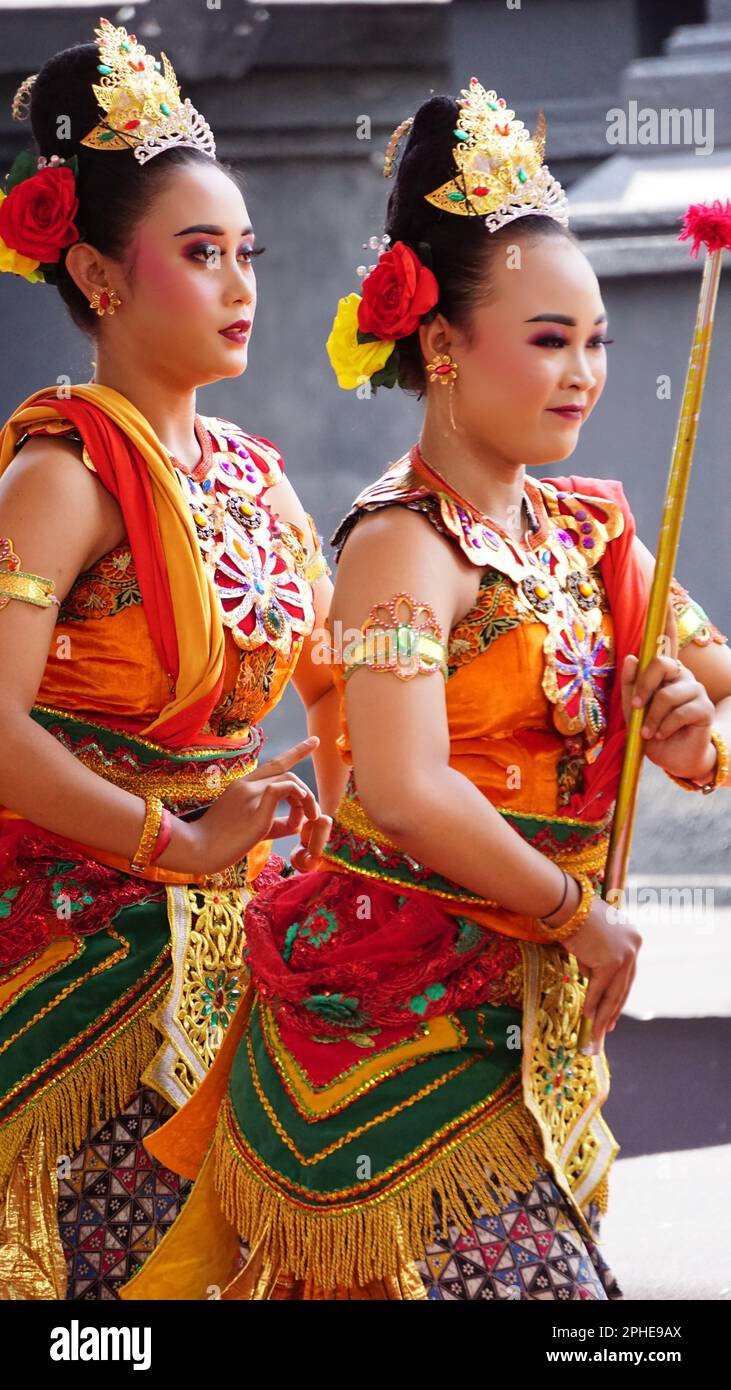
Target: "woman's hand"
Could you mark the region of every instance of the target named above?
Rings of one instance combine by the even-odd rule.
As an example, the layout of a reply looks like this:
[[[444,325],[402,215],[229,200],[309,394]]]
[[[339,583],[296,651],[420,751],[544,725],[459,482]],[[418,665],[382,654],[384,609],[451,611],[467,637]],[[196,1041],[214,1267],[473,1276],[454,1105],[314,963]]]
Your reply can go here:
[[[235,862],[261,841],[300,832],[301,844],[291,855],[295,867],[305,872],[317,861],[327,841],[332,824],[332,818],[322,814],[312,791],[290,768],[311,753],[320,741],[316,736],[311,736],[257,767],[253,772],[234,781],[190,828],[193,851],[192,871],[198,876],[218,872]],[[281,817],[275,814],[279,800],[289,801],[289,813]]]
[[[602,1046],[605,1033],[613,1030],[631,988],[637,968],[637,957],[642,941],[641,935],[623,912],[595,894],[588,914],[575,934],[562,940],[560,944],[573,955],[590,978],[583,1009],[584,1015],[593,1016],[592,1042],[598,1051]]]
[[[320,812],[318,820],[305,820],[300,831],[300,845],[295,847],[290,856],[291,862],[295,868],[304,873],[315,869],[324,848],[327,843],[332,827],[332,817]]]
[[[653,658],[638,679],[638,656],[627,654],[622,670],[622,697],[624,716],[628,724],[633,706],[645,705],[643,728],[649,728],[649,735],[642,734],[645,754],[652,763],[674,775],[698,780],[710,773],[715,761],[715,749],[710,739],[710,731],[715,715],[715,707],[704,687],[675,656],[658,656]]]

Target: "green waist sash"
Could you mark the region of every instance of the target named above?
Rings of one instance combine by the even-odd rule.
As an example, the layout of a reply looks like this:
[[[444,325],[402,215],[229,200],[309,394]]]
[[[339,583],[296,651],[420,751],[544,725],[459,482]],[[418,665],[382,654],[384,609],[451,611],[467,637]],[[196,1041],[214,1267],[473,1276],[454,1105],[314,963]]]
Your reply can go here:
[[[74,849],[41,827],[7,814],[0,821],[0,1192],[22,1148],[53,1155],[73,1153],[84,1141],[90,1124],[110,1115],[118,1113],[151,1068],[150,1081],[175,1104],[182,1104],[202,1078],[220,1043],[220,1035],[239,996],[245,900],[246,857],[209,883],[167,885],[131,875],[78,844]],[[208,741],[176,751],[138,735],[37,703],[31,716],[87,767],[114,783],[140,795],[157,794],[175,813],[194,818],[235,779],[255,767],[263,736],[255,725],[229,744]],[[195,961],[185,954],[192,936],[199,943]],[[182,1059],[170,1040],[185,1039],[187,1050]]]
[[[600,1114],[611,1080],[605,1054],[582,1056],[577,1047],[586,982],[575,958],[559,945],[520,939],[520,1007],[504,1001],[432,1017],[406,1039],[387,1028],[364,1037],[360,1059],[356,1044],[337,1074],[317,1085],[305,1045],[277,1021],[276,1013],[252,982],[248,1021],[233,1062],[212,1145],[215,1183],[225,1215],[268,1264],[328,1289],[396,1274],[401,1252],[415,1259],[433,1232],[433,1200],[436,1192],[452,1220],[467,1231],[478,1209],[493,1215],[535,1181],[537,1163],[550,1171],[586,1236],[596,1239],[586,1214],[590,1202],[606,1211],[609,1170],[620,1147]],[[372,834],[353,795],[344,815],[342,803],[326,853],[338,874],[363,875],[364,894],[370,878],[457,901],[468,919],[470,902],[485,902],[425,868]],[[509,822],[543,852],[572,863],[585,862],[589,873],[600,879],[611,819],[596,823],[505,810]],[[323,1038],[320,1046],[332,1049],[334,1040]]]

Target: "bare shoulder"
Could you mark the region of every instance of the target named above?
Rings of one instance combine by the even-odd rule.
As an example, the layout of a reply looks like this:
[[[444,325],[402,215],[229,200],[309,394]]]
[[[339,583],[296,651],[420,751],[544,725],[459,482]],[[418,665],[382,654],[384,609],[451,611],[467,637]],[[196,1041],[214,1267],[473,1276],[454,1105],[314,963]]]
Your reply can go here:
[[[23,558],[24,568],[33,568],[27,562],[28,545],[40,549],[48,559],[57,551],[65,575],[68,564],[76,568],[74,577],[124,537],[125,530],[120,507],[95,474],[83,461],[81,445],[60,437],[36,435],[25,442],[0,478],[0,533],[16,538],[22,533],[26,552]]]
[[[285,475],[280,480],[264,489],[261,495],[266,504],[277,516],[280,520],[295,524],[305,533],[306,548],[311,549],[313,544],[306,511],[298,495],[289,478]]]
[[[366,615],[365,610],[378,602],[387,601],[398,593],[405,592],[418,602],[430,604],[446,631],[452,627],[462,605],[464,567],[468,564],[446,538],[442,537],[423,514],[399,503],[364,512],[354,525],[345,542],[338,565],[331,614],[345,623],[360,623]]]

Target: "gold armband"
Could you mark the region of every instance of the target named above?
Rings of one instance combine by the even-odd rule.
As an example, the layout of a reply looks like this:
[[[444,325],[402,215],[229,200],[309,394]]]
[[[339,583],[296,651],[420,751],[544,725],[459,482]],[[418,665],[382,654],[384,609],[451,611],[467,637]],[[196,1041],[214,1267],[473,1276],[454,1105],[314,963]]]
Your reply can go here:
[[[720,643],[727,642],[728,638],[722,634],[702,607],[679,582],[673,574],[670,586],[670,599],[677,624],[678,642],[678,650],[681,651],[692,641],[701,646],[708,646],[712,640]]]
[[[717,751],[716,766],[705,783],[700,783],[669,773],[665,768],[666,775],[678,785],[689,791],[699,791],[705,794],[709,794],[725,782],[729,769],[729,756],[728,749],[723,738],[718,730],[711,729],[710,737]]]
[[[331,575],[331,570],[328,565],[322,549],[318,548],[314,555],[307,560],[304,573],[308,582],[313,583],[320,579],[324,575]]]
[[[315,525],[313,518],[309,513],[305,513],[309,524],[315,546],[313,554],[307,559],[304,571],[304,576],[308,582],[313,583],[320,579],[323,575],[331,575],[332,571],[326,560]]]
[[[12,539],[8,536],[0,536],[0,609],[4,608],[12,597],[43,607],[48,607],[54,604],[60,607],[60,601],[53,593],[54,581],[33,573],[21,571],[19,556],[14,553]]]
[[[344,662],[344,680],[348,678],[362,664],[378,671],[391,671],[404,681],[422,673],[430,674],[438,670],[448,679],[447,655],[448,651],[443,642],[441,629],[432,608],[428,604],[416,602],[408,593],[398,593],[389,602],[375,604],[360,629],[361,635]]]

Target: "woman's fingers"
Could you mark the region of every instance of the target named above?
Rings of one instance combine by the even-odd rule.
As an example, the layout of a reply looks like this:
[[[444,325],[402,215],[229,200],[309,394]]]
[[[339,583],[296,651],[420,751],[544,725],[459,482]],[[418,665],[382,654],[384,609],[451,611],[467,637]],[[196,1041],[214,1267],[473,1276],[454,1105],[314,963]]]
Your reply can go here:
[[[285,827],[283,834],[297,834],[301,831],[303,824],[308,824],[301,803],[297,801],[293,801],[290,806],[288,815],[280,818],[283,822]]]
[[[583,1008],[583,1013],[592,1017],[595,1034],[598,1029],[598,1023],[609,1017],[606,1007],[607,998],[613,1001],[618,997],[624,975],[628,968],[630,962],[624,962],[619,966],[592,968]]]
[[[698,722],[702,708],[702,702],[699,698],[700,693],[697,682],[691,677],[687,679],[681,676],[677,681],[673,680],[659,689],[643,713],[642,736],[650,739],[660,726],[675,716],[675,728],[683,727],[686,723]]]
[[[600,1045],[610,1023],[619,1016],[632,984],[635,965],[634,959],[630,959],[620,970],[615,973],[599,1001],[594,1014],[592,1032],[593,1041]]]
[[[263,834],[263,838],[276,837],[299,832],[304,825],[316,824],[321,816],[320,808],[311,790],[290,774],[288,778],[270,779],[262,793],[260,803],[268,827]],[[281,800],[290,801],[290,811],[285,816],[275,816],[276,808]]]
[[[590,969],[589,981],[583,1007],[583,1014],[594,1018],[600,1001],[614,972],[605,968],[601,969],[594,967]]]
[[[299,792],[303,799],[307,796],[313,795],[307,783],[300,778],[296,773],[289,772],[256,779],[257,785],[256,790],[263,791],[266,785],[273,784],[279,785],[284,784],[293,788],[298,788]],[[249,778],[244,779],[248,782]]]
[[[314,794],[308,786],[293,774],[287,776],[271,779],[267,786],[279,791],[279,800],[287,798],[291,802],[298,802],[301,806],[305,817],[309,820],[315,820],[320,813],[319,807]]]
[[[705,724],[713,712],[713,708],[702,685],[682,663],[678,664],[674,657],[664,655],[653,658],[641,675],[637,678],[638,658],[628,653],[622,671],[622,699],[626,721],[634,706],[644,706],[640,737],[649,742],[659,731],[665,738],[689,724]]]
[[[290,748],[260,764],[248,776],[248,780],[252,781],[277,775],[288,770],[293,765],[311,754],[319,744],[319,736],[308,736]]]
[[[625,657],[621,672],[621,692],[623,711],[625,722],[628,724],[632,706],[633,689],[638,668],[638,657],[629,652]]]
[[[304,830],[308,832],[305,847],[310,859],[318,859],[328,841],[332,826],[332,817],[325,815],[321,815],[316,821],[308,823]]]
[[[664,739],[683,728],[690,726],[696,726],[710,729],[712,724],[714,707],[708,698],[704,699],[698,695],[684,703],[674,707],[652,727],[650,736],[657,735]]]
[[[332,817],[321,814],[317,820],[306,822],[302,829],[300,845],[295,848],[290,857],[294,866],[303,872],[307,872],[318,860],[328,840],[332,825]]]
[[[612,1032],[622,1012],[627,999],[629,996],[635,978],[637,967],[637,958],[635,957],[632,962],[627,988],[624,997],[615,1009],[610,1020],[607,1030]]]

